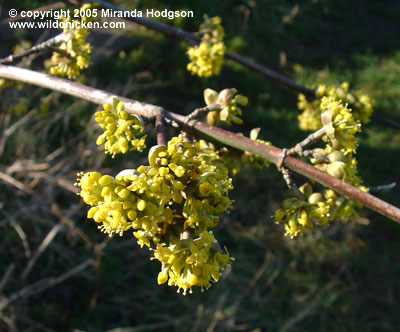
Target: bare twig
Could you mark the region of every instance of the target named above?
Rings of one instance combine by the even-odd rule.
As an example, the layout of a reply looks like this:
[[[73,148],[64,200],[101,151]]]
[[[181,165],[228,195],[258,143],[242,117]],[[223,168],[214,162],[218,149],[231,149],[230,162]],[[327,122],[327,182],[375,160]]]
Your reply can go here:
[[[306,138],[302,141],[297,144],[292,148],[288,150],[288,155],[291,155],[296,153],[300,156],[303,156],[303,149],[309,145],[314,143],[321,139],[326,133],[326,129],[327,128],[323,127],[322,128],[313,133],[312,133]]]
[[[157,133],[157,144],[160,145],[166,145],[166,135],[163,117],[163,113],[161,110],[160,113],[157,115],[156,116],[155,124]]]
[[[48,75],[28,70],[10,66],[0,65],[0,77],[20,81],[50,89],[64,93],[99,104],[111,103],[113,98],[117,97],[124,103],[125,109],[128,113],[134,114],[146,117],[155,117],[163,107],[143,103],[122,97],[116,96],[112,94],[101,90],[97,90],[84,85]],[[284,159],[282,166],[286,167],[304,176],[347,196],[380,213],[400,223],[400,209],[368,193],[362,191],[351,185],[331,176],[296,158],[289,156]],[[282,149],[257,142],[245,137],[220,128],[210,126],[202,122],[194,120],[187,121],[185,116],[170,112],[164,110],[165,117],[177,123],[182,127],[189,128],[194,132],[209,139],[243,151],[247,151],[267,160],[277,165],[281,160]]]
[[[6,57],[7,58],[0,59],[0,64],[5,63],[10,63],[23,58],[31,54],[41,52],[47,49],[51,49],[56,45],[60,43],[64,40],[64,33],[60,34],[29,49],[25,51],[18,54],[13,54]],[[57,52],[59,52],[58,49]]]
[[[72,277],[88,267],[89,266],[94,264],[94,259],[88,259],[88,260],[65,273],[57,277],[46,278],[29,285],[21,289],[17,292],[4,299],[0,301],[0,311],[4,310],[7,307],[12,303],[21,298],[26,298],[33,295],[41,292],[49,288],[53,287],[62,282]]]
[[[201,114],[205,114],[209,112],[222,110],[222,108],[220,104],[210,104],[212,105],[207,105],[207,106],[195,109],[192,113],[190,113],[187,117],[188,120],[197,119]]]
[[[287,185],[295,197],[297,197],[299,200],[304,201],[305,199],[303,195],[300,191],[293,179],[288,168],[282,167],[281,170],[282,175],[283,173],[283,177]]]

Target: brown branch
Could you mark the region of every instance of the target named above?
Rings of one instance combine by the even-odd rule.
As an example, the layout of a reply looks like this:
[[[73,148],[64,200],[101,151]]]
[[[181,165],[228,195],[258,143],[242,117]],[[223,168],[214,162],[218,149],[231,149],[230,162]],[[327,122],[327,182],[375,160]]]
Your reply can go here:
[[[166,135],[165,128],[164,124],[162,111],[159,111],[161,112],[157,115],[156,116],[155,124],[157,133],[157,144],[160,145],[167,145],[166,139]]]
[[[10,66],[0,65],[0,78],[15,80],[39,86],[57,91],[90,101],[97,104],[111,103],[113,97],[118,97],[124,104],[125,110],[130,113],[146,117],[155,117],[163,108],[153,105],[147,104],[121,97],[77,83],[56,77],[28,70]],[[381,214],[400,223],[400,209],[368,193],[362,191],[351,185],[331,176],[300,160],[288,155],[284,160],[282,165],[300,174],[349,197],[376,211]],[[272,146],[265,145],[245,137],[220,128],[210,126],[202,122],[195,120],[189,120],[184,116],[163,110],[165,117],[177,123],[183,128],[190,129],[197,134],[226,145],[243,151],[247,151],[278,165],[281,160],[282,149]]]

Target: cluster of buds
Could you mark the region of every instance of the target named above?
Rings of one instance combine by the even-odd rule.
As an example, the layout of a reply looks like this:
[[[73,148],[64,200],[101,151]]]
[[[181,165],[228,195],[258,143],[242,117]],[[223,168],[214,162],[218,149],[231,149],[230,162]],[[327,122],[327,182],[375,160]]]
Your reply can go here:
[[[222,251],[211,230],[219,223],[219,216],[231,207],[231,202],[227,194],[232,188],[231,180],[228,176],[228,171],[213,146],[201,140],[194,143],[188,142],[180,135],[171,139],[167,145],[158,145],[149,150],[149,166],[141,166],[134,170],[124,170],[115,177],[94,172],[80,173],[77,184],[81,189],[80,196],[91,207],[88,213],[88,218],[93,218],[95,222],[100,223],[100,229],[111,236],[115,234],[121,235],[131,229],[141,247],[149,247],[154,253],[153,259],[159,260],[162,265],[158,278],[158,284],[167,282],[171,286],[176,286],[185,294],[192,291],[192,286],[199,286],[203,289],[210,287],[212,281],[218,281],[223,270],[230,265],[232,259],[226,249]]]
[[[244,121],[239,117],[242,115],[242,111],[239,105],[243,106],[247,105],[248,101],[247,97],[237,94],[237,90],[232,88],[233,89],[225,89],[220,92],[219,93],[211,89],[204,90],[204,99],[207,105],[219,105],[221,108],[208,112],[207,117],[207,123],[214,126],[218,125],[221,120],[223,122],[230,126],[232,122],[240,125]]]
[[[349,84],[346,81],[339,86],[328,86],[324,84],[318,85],[315,89],[316,98],[313,100],[308,100],[304,94],[299,94],[298,99],[298,108],[303,111],[298,117],[299,121],[299,125],[302,130],[316,130],[321,127],[321,109],[320,104],[323,97],[331,97],[345,105],[349,105],[351,108],[351,112],[355,121],[358,121],[362,123],[366,123],[368,122],[373,111],[371,100],[368,95],[360,91],[349,92]]]
[[[332,97],[322,97],[320,104],[321,124],[325,130],[325,134],[322,138],[326,143],[325,149],[317,148],[307,151],[311,162],[316,168],[357,187],[364,192],[369,190],[362,184],[362,180],[358,174],[357,167],[357,161],[354,156],[356,152],[357,142],[356,135],[360,130],[360,122],[354,119],[352,112],[339,101]],[[276,211],[275,218],[277,223],[286,223],[285,227],[287,236],[294,237],[306,229],[310,229],[315,225],[323,225],[337,219],[346,220],[359,217],[357,210],[361,208],[361,204],[357,203],[342,195],[336,194],[332,189],[327,189],[320,193],[313,193],[311,185],[307,183],[299,188],[305,200],[295,197],[285,200],[281,208]]]
[[[300,190],[304,196],[304,200],[295,197],[284,200],[280,209],[275,212],[275,219],[277,223],[285,223],[285,228],[286,234],[292,238],[307,229],[312,229],[314,225],[324,225],[328,223],[330,218],[331,201],[326,199],[322,193],[317,192],[313,193],[312,187],[307,183],[300,187]]]
[[[224,34],[224,30],[221,24],[221,20],[219,17],[207,18],[206,16],[204,23],[200,25],[200,32],[202,35],[200,44],[194,47],[190,47],[187,52],[190,62],[187,66],[188,71],[200,77],[207,77],[218,74],[220,72],[223,62],[226,48],[223,42]]]
[[[110,153],[113,158],[117,154],[135,150],[142,151],[146,148],[145,143],[146,135],[145,135],[139,139],[135,137],[144,131],[144,127],[142,120],[138,116],[129,114],[124,110],[124,106],[122,102],[116,98],[113,98],[113,105],[108,104],[104,104],[102,110],[95,113],[95,120],[103,130],[103,134],[98,137],[96,143],[99,145],[105,144],[106,153]]]
[[[58,47],[58,50],[53,52],[53,54],[49,62],[50,67],[49,72],[53,75],[57,75],[62,77],[75,78],[80,75],[81,70],[88,68],[90,63],[91,45],[85,41],[89,32],[86,29],[82,28],[80,23],[70,17],[62,17],[60,18],[64,23],[63,40]],[[85,4],[80,8],[80,12],[85,12],[96,6],[93,4]],[[96,20],[92,17],[83,16],[78,18],[84,22]]]

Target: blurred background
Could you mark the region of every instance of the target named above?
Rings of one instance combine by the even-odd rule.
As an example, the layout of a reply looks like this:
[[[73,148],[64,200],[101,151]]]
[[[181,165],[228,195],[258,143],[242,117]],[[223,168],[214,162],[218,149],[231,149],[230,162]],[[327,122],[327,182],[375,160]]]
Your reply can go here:
[[[365,208],[359,220],[316,229],[292,240],[284,236],[283,226],[275,224],[271,216],[282,200],[291,196],[275,167],[258,170],[244,168],[233,180],[234,209],[223,217],[215,232],[221,244],[227,246],[236,261],[219,282],[203,293],[196,289],[193,295],[176,294],[176,288],[157,285],[158,262],[150,261],[150,252],[140,248],[129,232],[122,238],[109,239],[97,230],[97,225],[86,218],[87,208],[76,194],[76,172],[94,170],[111,174],[146,163],[147,154],[133,153],[111,159],[94,143],[100,131],[92,117],[98,106],[58,93],[28,85],[16,84],[0,91],[0,330],[21,331],[317,331],[396,331],[400,322],[400,225]],[[221,16],[226,35],[227,48],[285,74],[303,84],[350,82],[351,89],[364,89],[374,100],[375,115],[400,122],[400,1],[363,0],[257,0],[198,1],[119,0],[112,3],[131,10],[162,9],[193,10],[195,17],[191,19],[159,20],[190,31],[197,31],[204,14]],[[93,30],[88,39],[93,45],[92,65],[78,80],[84,84],[185,114],[204,105],[202,94],[205,88],[221,89],[234,87],[250,99],[244,113],[244,125],[232,129],[247,135],[252,128],[261,127],[260,137],[280,147],[291,147],[307,134],[298,129],[297,93],[227,60],[219,77],[200,79],[187,72],[186,44],[127,22],[126,30]],[[363,127],[358,151],[359,171],[368,187],[400,181],[400,130],[375,122]],[[21,30],[9,28],[9,9],[23,10],[65,8],[62,2],[36,0],[0,1],[0,58],[56,35],[56,30]],[[23,61],[19,65],[43,72],[43,61],[51,56],[49,52]],[[378,197],[400,206],[400,191],[397,187],[389,192],[378,193]]]

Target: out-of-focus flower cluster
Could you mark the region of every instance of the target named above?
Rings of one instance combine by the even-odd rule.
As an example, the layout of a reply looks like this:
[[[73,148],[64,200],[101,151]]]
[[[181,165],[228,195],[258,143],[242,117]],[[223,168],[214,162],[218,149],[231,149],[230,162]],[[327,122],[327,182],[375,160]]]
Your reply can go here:
[[[52,56],[48,63],[50,67],[49,72],[53,75],[61,76],[62,77],[75,78],[79,75],[81,70],[88,68],[90,61],[91,45],[85,41],[89,32],[80,25],[74,24],[79,20],[75,20],[70,17],[63,17],[59,18],[64,22],[63,40],[57,47],[58,50],[54,51]],[[95,4],[85,4],[79,9],[82,13],[96,6]],[[92,17],[81,16],[83,17],[79,17],[80,21],[87,22],[96,20]],[[71,23],[72,25],[66,24]]]
[[[224,30],[221,24],[221,19],[218,17],[214,17],[210,18],[206,17],[204,23],[200,25],[200,32],[202,35],[200,44],[189,48],[187,52],[190,62],[187,66],[187,68],[191,73],[200,77],[207,77],[218,74],[220,72],[223,62],[226,48],[223,42],[224,34]]]
[[[255,155],[250,152],[246,151],[242,152],[237,150],[234,150],[224,147],[220,149],[220,154],[226,165],[232,174],[236,174],[240,172],[241,167],[245,166],[249,166],[255,168],[261,169],[270,165],[271,163],[265,159]],[[261,128],[253,128],[250,133],[250,139],[259,143],[271,146],[272,144],[271,142],[260,139],[258,137]]]
[[[215,148],[202,140],[191,144],[180,135],[171,139],[167,146],[161,145],[154,146],[149,153],[149,166],[139,166],[136,170],[126,170],[114,177],[93,172],[79,174],[78,183],[81,189],[80,196],[91,207],[87,216],[100,224],[99,228],[110,236],[132,230],[140,246],[149,246],[154,253],[153,259],[159,260],[162,264],[158,279],[159,284],[167,282],[171,286],[176,286],[185,294],[195,286],[199,286],[203,289],[210,287],[212,281],[218,281],[222,272],[233,260],[226,250],[221,249],[211,230],[218,224],[220,215],[231,207],[231,202],[227,194],[232,188],[231,180],[228,176],[228,171]]]
[[[219,93],[211,89],[205,89],[204,92],[204,98],[206,105],[219,104],[221,108],[207,113],[207,123],[216,127],[219,123],[221,121],[230,126],[232,122],[238,124],[244,123],[240,117],[242,114],[242,109],[238,106],[246,106],[248,102],[248,98],[237,93],[237,89],[224,89]]]
[[[322,126],[321,119],[321,102],[324,97],[331,97],[349,107],[353,116],[354,120],[362,123],[366,123],[368,122],[373,111],[371,100],[368,95],[360,91],[349,92],[349,82],[345,82],[338,86],[330,86],[323,84],[317,86],[315,90],[316,92],[316,98],[312,100],[308,100],[304,94],[299,94],[298,99],[298,108],[303,111],[298,117],[299,121],[299,125],[302,130],[312,130],[314,131],[318,129]]]
[[[144,127],[139,116],[129,114],[125,111],[123,103],[116,98],[113,98],[113,105],[107,104],[103,104],[103,110],[95,113],[95,120],[103,130],[103,134],[99,136],[96,142],[98,145],[105,144],[106,153],[112,154],[112,157],[119,153],[125,153],[129,151],[143,151],[146,147],[145,143],[146,135],[139,139],[135,137],[144,131]]]

